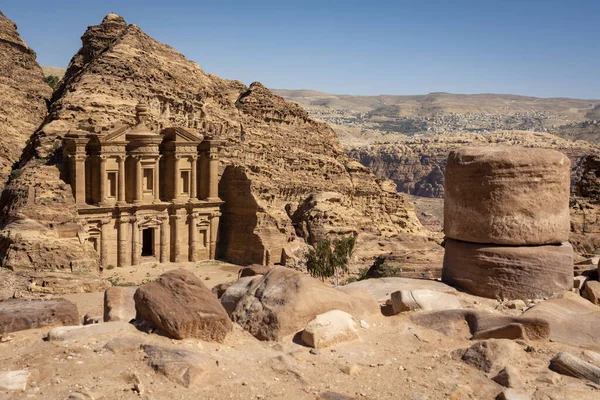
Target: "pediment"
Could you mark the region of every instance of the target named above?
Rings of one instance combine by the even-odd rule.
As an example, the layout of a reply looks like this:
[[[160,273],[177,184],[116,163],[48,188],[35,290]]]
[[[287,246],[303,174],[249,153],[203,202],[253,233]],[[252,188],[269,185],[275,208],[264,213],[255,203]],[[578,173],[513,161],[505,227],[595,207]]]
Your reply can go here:
[[[166,128],[161,132],[164,136],[164,140],[167,141],[181,143],[193,143],[197,144],[201,142],[203,138],[202,136],[192,131],[179,127],[169,127],[171,128]]]
[[[127,125],[122,125],[114,129],[99,137],[100,143],[121,142],[126,141],[126,134],[132,127]]]

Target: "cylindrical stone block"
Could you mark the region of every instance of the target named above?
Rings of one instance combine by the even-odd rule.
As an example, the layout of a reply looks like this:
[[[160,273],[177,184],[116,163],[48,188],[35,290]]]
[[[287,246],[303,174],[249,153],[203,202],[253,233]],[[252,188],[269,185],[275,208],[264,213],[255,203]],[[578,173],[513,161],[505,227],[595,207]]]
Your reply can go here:
[[[501,299],[533,299],[549,296],[554,293],[570,290],[573,286],[573,251],[571,245],[567,242],[557,245],[527,246],[506,246],[479,244],[446,239],[442,276],[442,280],[446,283],[462,289],[471,294],[483,297]]]
[[[568,241],[570,225],[569,209],[570,161],[564,154],[553,150],[506,147],[488,147],[484,148],[462,148],[449,153],[445,174],[444,223],[444,231],[447,237],[468,242],[513,245],[533,245],[556,244]]]

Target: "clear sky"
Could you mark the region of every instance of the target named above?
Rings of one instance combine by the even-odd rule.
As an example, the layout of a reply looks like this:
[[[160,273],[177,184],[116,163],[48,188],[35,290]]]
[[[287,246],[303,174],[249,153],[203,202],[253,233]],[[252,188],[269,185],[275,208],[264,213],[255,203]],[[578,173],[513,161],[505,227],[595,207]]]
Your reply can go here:
[[[80,38],[87,26],[99,24],[106,13],[117,12],[129,23],[135,23],[151,36],[176,48],[208,72],[247,83],[258,80],[270,88],[309,89],[341,94],[419,94],[438,91],[457,93],[507,93],[548,97],[600,98],[600,0],[416,0],[412,1],[344,0],[265,1],[261,0],[220,1],[182,0],[94,0],[67,1],[0,0],[0,10],[17,24],[22,37],[37,52],[39,64],[65,67],[81,45]]]

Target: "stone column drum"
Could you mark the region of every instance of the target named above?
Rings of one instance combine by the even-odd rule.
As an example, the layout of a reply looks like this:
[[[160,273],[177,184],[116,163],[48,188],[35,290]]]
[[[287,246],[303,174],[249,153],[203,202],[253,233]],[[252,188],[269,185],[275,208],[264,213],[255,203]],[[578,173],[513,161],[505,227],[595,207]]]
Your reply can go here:
[[[507,147],[462,148],[449,153],[445,175],[444,214],[444,234],[453,239],[478,243],[490,243],[510,245],[538,245],[564,242],[568,241],[570,225],[569,206],[570,182],[570,160],[563,154],[554,150]]]

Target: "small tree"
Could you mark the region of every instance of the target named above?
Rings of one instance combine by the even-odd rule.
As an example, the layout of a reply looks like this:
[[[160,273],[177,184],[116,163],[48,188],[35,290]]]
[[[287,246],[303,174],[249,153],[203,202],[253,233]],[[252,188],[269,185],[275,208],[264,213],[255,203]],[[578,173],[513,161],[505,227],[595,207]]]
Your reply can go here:
[[[335,276],[336,281],[336,285],[339,285],[339,279],[340,275],[348,270],[348,263],[354,249],[356,238],[353,236],[340,239],[336,239],[332,242],[329,240],[322,240],[318,242],[316,247],[308,251],[306,257],[307,271],[314,277],[320,278],[324,281],[327,278]]]
[[[42,79],[53,89],[55,89],[57,85],[60,80],[57,76],[51,75],[47,76]]]

